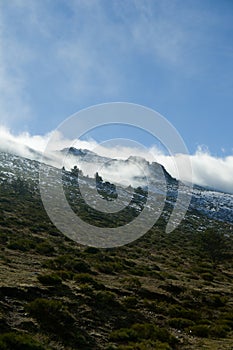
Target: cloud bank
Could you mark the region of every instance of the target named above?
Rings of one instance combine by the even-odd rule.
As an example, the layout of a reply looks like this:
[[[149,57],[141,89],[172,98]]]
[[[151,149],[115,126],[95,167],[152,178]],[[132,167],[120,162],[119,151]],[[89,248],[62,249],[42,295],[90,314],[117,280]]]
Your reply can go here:
[[[138,156],[144,158],[150,162],[157,162],[163,165],[168,172],[174,177],[180,180],[193,182],[195,184],[210,187],[224,192],[233,193],[233,155],[222,157],[214,157],[208,150],[198,147],[197,151],[193,154],[188,156],[191,162],[193,174],[188,174],[182,164],[185,164],[186,155],[180,154],[173,156],[165,154],[155,146],[148,149],[136,147],[129,147],[119,144],[118,146],[110,147],[104,144],[100,145],[94,140],[85,141],[79,140],[64,140],[61,135],[57,134],[53,151],[61,150],[72,146],[78,149],[86,149],[94,152],[103,157],[119,159],[127,159],[131,156]],[[31,159],[40,160],[50,137],[51,133],[44,135],[31,135],[27,132],[16,135],[10,132],[10,130],[3,126],[0,126],[0,151],[5,151]],[[134,175],[138,175],[134,166],[127,169],[123,167],[114,174],[112,171],[115,166],[111,166],[108,173],[105,168],[103,176],[112,181],[127,183],[127,178],[128,180]],[[93,164],[83,164],[83,172],[89,175],[93,175]],[[178,174],[175,165],[177,161],[181,165],[182,173]],[[67,163],[71,168],[75,163],[75,159],[71,157]],[[56,153],[51,154],[52,164],[56,166]]]

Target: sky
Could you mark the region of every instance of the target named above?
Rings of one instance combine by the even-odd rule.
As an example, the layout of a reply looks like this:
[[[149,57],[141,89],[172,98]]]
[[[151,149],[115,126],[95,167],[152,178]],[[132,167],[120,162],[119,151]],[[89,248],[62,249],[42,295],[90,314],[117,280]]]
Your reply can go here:
[[[211,177],[219,166],[227,172],[227,179],[232,174],[233,164],[233,146],[232,142],[233,112],[233,2],[229,0],[175,0],[171,1],[167,0],[55,0],[0,0],[0,126],[5,134],[22,139],[22,135],[34,145],[36,140],[47,140],[47,135],[69,116],[84,108],[97,104],[118,101],[140,104],[155,110],[168,119],[182,136],[192,157],[209,156],[216,164],[204,170]],[[93,133],[92,137],[101,141],[112,135],[107,128]],[[153,147],[153,142],[150,138],[135,131],[136,139],[149,147]],[[132,138],[132,130],[116,131]],[[199,167],[207,164],[203,159],[198,162]],[[221,178],[225,178],[225,171]]]

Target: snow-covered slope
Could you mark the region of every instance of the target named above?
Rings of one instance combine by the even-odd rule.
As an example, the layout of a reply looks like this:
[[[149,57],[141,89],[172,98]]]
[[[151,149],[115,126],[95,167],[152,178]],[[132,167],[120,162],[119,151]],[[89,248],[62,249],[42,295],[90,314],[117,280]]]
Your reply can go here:
[[[182,190],[188,194],[192,195],[190,209],[194,210],[210,218],[232,223],[233,223],[233,195],[231,194],[219,192],[196,186],[192,189],[187,186],[182,186]],[[0,152],[0,183],[6,181],[9,183],[17,178],[24,179],[34,185],[35,188],[38,189],[38,178],[40,162],[28,159],[5,152]],[[169,175],[164,168],[156,163],[152,163],[150,166],[150,172],[149,176],[155,175],[156,181],[154,184],[155,193],[160,187],[158,174],[161,174],[161,168],[164,174],[167,184],[168,193],[167,200],[170,204],[174,204],[176,199],[178,182]],[[125,186],[117,186],[117,190],[121,192],[121,196],[125,196],[125,202],[129,202],[130,192]],[[114,160],[112,163],[118,166],[123,163],[124,167],[130,166],[136,159],[130,158],[126,161]],[[94,187],[95,183],[94,179],[84,177],[81,181],[86,181],[86,186]],[[88,159],[84,161],[91,161],[92,157],[100,159],[101,157],[88,151]],[[75,152],[77,159],[87,154],[85,150]],[[67,170],[66,177],[68,180],[71,175]],[[139,177],[137,179],[137,183],[144,179]]]

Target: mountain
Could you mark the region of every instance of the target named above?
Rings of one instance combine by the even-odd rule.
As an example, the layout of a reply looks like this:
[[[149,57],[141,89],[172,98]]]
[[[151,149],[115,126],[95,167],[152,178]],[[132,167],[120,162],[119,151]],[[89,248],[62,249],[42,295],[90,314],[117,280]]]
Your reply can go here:
[[[74,157],[75,160],[76,158],[76,162],[89,162],[102,163],[108,161],[112,160],[111,159],[106,157],[102,157],[97,154],[96,153],[86,149],[78,149],[74,147],[68,147],[70,148],[65,148],[58,152],[63,153],[61,154],[66,155],[69,157]]]
[[[80,150],[73,148],[61,150],[62,153],[70,153],[74,158],[73,163],[82,168],[84,163],[90,164],[94,168],[93,172],[95,175],[95,166],[98,164],[103,164],[102,168],[102,172],[110,177],[103,180],[109,181],[116,170],[120,173],[124,173],[124,170],[130,167],[135,170],[139,163],[142,170],[136,175],[133,173],[129,175],[128,180],[138,187],[147,188],[147,178],[149,178],[150,184],[150,188],[156,193],[160,192],[167,196],[167,203],[174,205],[176,200],[177,194],[178,181],[170,176],[170,175],[163,166],[157,163],[150,163],[142,158],[132,156],[125,160],[112,159],[100,156],[95,153],[88,150]],[[233,195],[208,189],[200,186],[191,187],[182,185],[181,191],[191,197],[190,209],[200,213],[210,218],[226,222],[233,223]],[[0,181],[21,178],[25,179],[34,184],[33,186],[38,188],[38,174],[40,163],[36,161],[25,158],[4,152],[0,152]],[[130,199],[127,190],[127,186],[118,185],[118,190],[121,191],[121,196],[125,196],[126,200]],[[85,180],[89,186],[95,187],[91,178],[86,177]],[[164,188],[164,177],[166,181],[166,188]],[[145,169],[145,176],[141,175]],[[69,175],[69,171],[66,173]]]
[[[83,157],[89,155],[93,157],[96,157],[97,156],[96,153],[93,152],[89,150],[85,149],[77,149],[73,147],[68,147],[70,148],[64,148],[61,152],[65,154],[66,153],[73,155],[77,157]]]
[[[151,195],[156,195],[165,178],[167,189],[166,205],[160,219],[142,238],[121,247],[102,249],[80,245],[62,234],[51,222],[43,206],[39,190],[38,173],[41,165],[46,174],[59,174],[60,170],[39,162],[0,151],[0,350],[22,349],[33,350],[132,350],[169,350],[202,349],[231,350],[233,345],[232,281],[233,274],[232,199],[231,195],[196,187],[192,190],[182,185],[181,190],[194,195],[190,207],[184,219],[176,229],[169,234],[165,233],[166,223],[173,209],[177,193],[178,183],[157,163],[149,165],[149,173],[154,175],[154,191]],[[86,205],[77,185],[77,172],[62,169],[62,180],[55,176],[55,183],[61,181],[72,208],[81,218],[100,228],[124,225],[134,219],[144,208],[148,194],[146,188],[131,188],[117,185],[117,194],[129,205],[118,215],[111,213],[104,215]],[[90,191],[92,203],[100,196],[105,197],[107,206],[112,204],[108,189],[113,185],[99,174],[97,178],[98,193]],[[136,163],[148,165],[145,160],[132,158],[122,162],[114,161],[114,166],[121,164],[123,169]],[[79,174],[80,185],[96,189],[96,180]],[[89,154],[90,160],[97,155]],[[77,155],[77,160],[85,155]]]
[[[111,174],[117,169],[122,169],[124,174],[124,169],[134,165],[140,165],[141,169],[138,175],[134,175],[130,176],[130,179],[134,185],[143,187],[147,185],[147,181],[150,182],[152,190],[161,190],[162,174],[165,177],[167,185],[167,190],[169,197],[169,202],[174,204],[177,194],[177,189],[178,181],[171,176],[162,165],[155,162],[151,163],[140,157],[132,156],[125,160],[113,159],[102,157],[93,152],[86,150],[79,150],[72,147],[65,151],[75,156],[76,162],[82,167],[83,162],[91,163],[92,164],[99,163],[103,164],[102,170],[104,174],[108,172]],[[219,220],[233,223],[233,195],[228,193],[219,192],[219,191],[195,185],[192,189],[188,186],[182,186],[181,190],[192,198],[191,201],[190,208],[191,208],[211,218]],[[144,177],[142,174],[144,170]]]

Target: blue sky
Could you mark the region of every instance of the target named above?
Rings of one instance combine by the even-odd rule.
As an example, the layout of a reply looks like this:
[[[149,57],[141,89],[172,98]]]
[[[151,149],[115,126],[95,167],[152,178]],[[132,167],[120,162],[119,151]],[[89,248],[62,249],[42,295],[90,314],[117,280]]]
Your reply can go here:
[[[45,134],[53,129],[68,116],[83,108],[96,104],[113,101],[121,101],[137,103],[154,109],[167,118],[179,131],[191,153],[195,153],[198,146],[205,145],[213,155],[223,156],[232,155],[233,151],[232,137],[233,123],[233,2],[229,0],[185,0],[181,1],[153,0],[102,0],[98,1],[80,0],[1,0],[0,8],[0,124],[8,126],[14,134],[27,130],[31,135]],[[151,140],[140,134],[138,138],[148,145]],[[105,138],[103,131],[98,136]],[[127,130],[123,133],[127,136]]]

